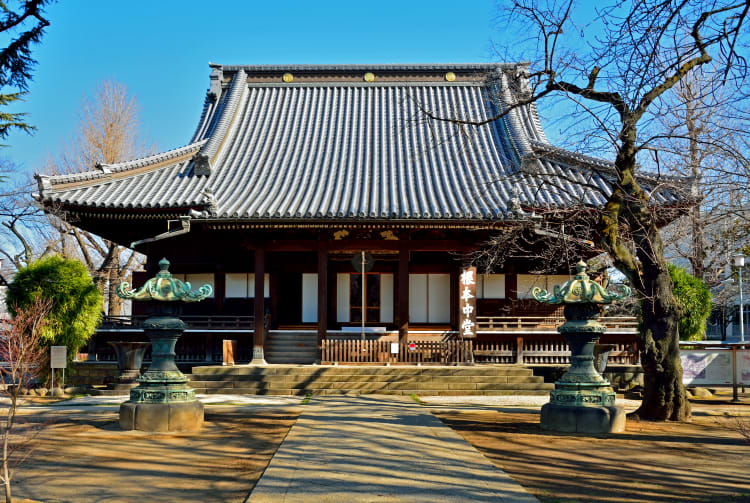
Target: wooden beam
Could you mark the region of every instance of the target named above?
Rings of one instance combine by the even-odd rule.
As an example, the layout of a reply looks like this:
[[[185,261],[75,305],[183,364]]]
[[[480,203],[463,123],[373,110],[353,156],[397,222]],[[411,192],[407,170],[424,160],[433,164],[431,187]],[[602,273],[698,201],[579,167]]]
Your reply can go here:
[[[324,235],[320,237],[318,245],[318,312],[317,345],[319,350],[321,349],[322,341],[326,338],[328,325],[328,302],[329,298],[328,285],[328,251],[327,246],[328,242]]]
[[[355,251],[366,250],[370,252],[387,251],[399,251],[403,245],[404,240],[383,240],[361,239],[353,239],[349,240],[334,240],[328,241],[328,251]],[[267,251],[318,251],[318,240],[272,240],[270,241],[244,241],[243,246],[249,250],[263,249]],[[472,246],[457,240],[406,240],[409,251],[468,251],[476,249],[478,245]]]
[[[265,317],[264,308],[264,287],[265,265],[265,251],[262,249],[255,249],[255,273],[254,306],[254,331],[252,364],[266,364],[264,352],[265,327],[264,326]]]

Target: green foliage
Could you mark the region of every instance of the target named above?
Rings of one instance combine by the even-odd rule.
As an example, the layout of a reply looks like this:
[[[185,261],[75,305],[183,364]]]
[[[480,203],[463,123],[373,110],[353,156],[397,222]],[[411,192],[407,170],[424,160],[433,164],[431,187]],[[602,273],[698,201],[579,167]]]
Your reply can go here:
[[[675,298],[683,311],[679,323],[679,334],[681,340],[701,340],[705,339],[706,322],[711,312],[712,298],[709,288],[701,279],[695,277],[682,268],[669,264],[669,272],[674,286],[673,291]]]
[[[49,323],[42,331],[41,338],[45,345],[67,345],[69,358],[72,359],[76,353],[93,335],[100,321],[103,307],[103,299],[101,293],[94,284],[85,265],[78,260],[68,259],[55,255],[38,260],[19,270],[8,289],[6,301],[9,312],[14,315],[17,310],[32,305],[35,299],[40,297],[53,301],[48,319]]]
[[[31,48],[40,42],[45,28],[50,24],[44,16],[44,8],[50,0],[27,0],[12,7],[0,0],[0,32],[3,36],[3,40],[9,40],[6,47],[0,49],[0,108],[21,99],[27,89],[32,76],[32,70],[36,62],[31,55]],[[12,113],[2,112],[0,116],[0,138],[5,138],[9,133],[11,129],[19,129],[29,132],[33,131],[34,127],[24,122],[24,113]],[[7,87],[15,88],[18,92],[6,92]]]

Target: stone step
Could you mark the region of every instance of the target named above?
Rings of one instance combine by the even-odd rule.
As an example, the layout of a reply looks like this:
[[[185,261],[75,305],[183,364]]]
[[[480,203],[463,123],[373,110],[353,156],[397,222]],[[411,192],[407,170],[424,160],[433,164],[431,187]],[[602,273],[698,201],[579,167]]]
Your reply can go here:
[[[353,389],[374,386],[392,389],[538,389],[554,389],[554,384],[540,382],[506,383],[470,382],[456,383],[410,382],[390,381],[354,382],[274,381],[255,382],[248,381],[191,381],[189,386],[204,388],[252,388],[275,387],[298,388],[298,387],[328,389],[338,389],[349,388]]]
[[[526,367],[509,365],[497,366],[456,367],[416,366],[395,365],[390,367],[378,366],[270,366],[197,366],[192,368],[192,375],[301,375],[361,375],[418,376],[478,376],[485,375],[504,376],[533,375],[533,370]]]
[[[280,388],[289,389],[310,389],[319,390],[342,389],[357,390],[361,389],[374,390],[442,390],[446,391],[453,390],[549,390],[554,389],[554,385],[550,383],[537,382],[533,383],[451,383],[439,384],[427,382],[421,383],[397,381],[393,382],[385,381],[358,383],[336,382],[282,382],[196,381],[189,384],[196,389],[217,389],[232,390],[236,393],[243,393],[247,390],[259,391],[259,390]]]
[[[538,376],[418,376],[408,376],[400,378],[389,379],[388,376],[378,375],[329,375],[315,376],[311,375],[306,377],[295,375],[263,376],[255,375],[219,376],[187,375],[191,382],[214,383],[229,383],[233,382],[242,383],[275,382],[291,383],[302,382],[329,383],[346,383],[350,385],[356,385],[360,383],[379,382],[424,383],[430,383],[434,386],[484,383],[507,384],[544,383],[543,378]]]
[[[415,389],[393,390],[377,388],[363,388],[354,390],[346,389],[322,389],[286,388],[267,388],[263,389],[247,388],[195,388],[197,394],[245,394],[268,395],[304,395],[308,394],[321,395],[364,394],[409,395],[414,394],[420,396],[516,396],[520,395],[543,396],[549,395],[549,390],[541,390],[537,389],[529,390],[506,389],[502,390],[454,390],[432,389]]]

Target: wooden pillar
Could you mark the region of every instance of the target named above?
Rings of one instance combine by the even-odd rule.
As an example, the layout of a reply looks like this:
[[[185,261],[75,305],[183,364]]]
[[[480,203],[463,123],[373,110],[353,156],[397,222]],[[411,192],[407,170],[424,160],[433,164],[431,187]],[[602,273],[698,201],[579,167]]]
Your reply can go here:
[[[508,304],[511,308],[511,315],[516,315],[516,306],[518,298],[518,280],[515,267],[510,266],[506,268],[505,279],[505,297]]]
[[[265,330],[264,323],[265,319],[264,306],[264,287],[265,265],[265,251],[262,249],[255,249],[255,278],[254,301],[254,325],[253,354],[251,364],[266,364],[264,353],[264,348]]]
[[[224,271],[218,270],[214,276],[214,296],[216,307],[215,314],[221,315],[223,312],[223,307],[225,298],[226,288],[226,277]]]
[[[399,257],[397,281],[398,283],[398,313],[399,341],[403,350],[408,341],[409,315],[409,266],[408,268],[409,256],[408,243],[401,242],[399,249]]]
[[[328,325],[328,302],[329,298],[328,289],[328,244],[325,236],[321,234],[318,245],[318,309],[317,346],[320,351],[322,342],[326,337]]]

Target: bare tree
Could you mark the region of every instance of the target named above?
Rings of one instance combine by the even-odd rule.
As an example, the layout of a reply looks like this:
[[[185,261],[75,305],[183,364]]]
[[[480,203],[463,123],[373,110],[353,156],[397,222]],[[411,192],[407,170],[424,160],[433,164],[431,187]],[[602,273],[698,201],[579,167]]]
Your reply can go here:
[[[36,186],[30,182],[22,181],[12,185],[4,184],[4,190],[0,194],[0,254],[7,258],[9,263],[17,269],[26,265],[34,260],[51,253],[60,253],[65,251],[67,236],[56,231],[51,225],[55,220],[46,215],[31,197],[32,187]],[[7,174],[13,172],[12,166],[5,164]]]
[[[55,174],[73,173],[144,156],[152,150],[139,136],[138,108],[135,99],[129,95],[125,86],[113,81],[105,81],[99,85],[93,98],[84,98],[81,110],[78,130],[67,151],[63,152],[52,164],[49,171]],[[116,286],[142,261],[134,250],[129,251],[113,242],[103,239],[75,227],[75,222],[68,222],[58,219],[56,225],[61,235],[71,234],[77,246],[79,255],[91,272],[96,284],[106,298],[108,315],[121,315],[122,301],[115,293]]]
[[[680,175],[690,177],[694,192],[702,201],[691,209],[688,216],[673,224],[664,236],[674,254],[690,262],[693,275],[713,284],[721,280],[730,255],[739,249],[750,226],[748,207],[750,200],[747,194],[750,187],[750,153],[744,132],[750,128],[750,116],[747,97],[724,88],[716,89],[713,82],[697,70],[678,83],[667,108],[659,120],[664,133],[653,143],[653,162],[668,171]]]
[[[0,360],[3,364],[0,368],[0,373],[3,377],[2,395],[10,401],[0,424],[0,435],[2,439],[2,465],[0,479],[4,485],[6,502],[12,502],[11,483],[15,469],[29,454],[28,444],[34,435],[27,435],[24,441],[11,442],[14,428],[17,424],[17,415],[20,395],[39,375],[46,366],[47,358],[46,345],[41,342],[41,332],[51,308],[51,301],[39,298],[26,309],[18,310],[12,321],[4,321],[2,325],[3,335],[0,339]]]
[[[529,49],[534,55],[525,75],[518,75],[516,81],[525,82],[511,102],[501,101],[498,114],[491,117],[440,117],[423,108],[427,117],[451,122],[459,126],[475,126],[497,120],[517,108],[558,95],[570,99],[579,115],[579,123],[584,121],[591,126],[582,135],[586,141],[595,141],[601,152],[614,154],[612,182],[605,192],[606,204],[598,211],[595,227],[598,242],[633,287],[641,301],[642,327],[638,342],[645,379],[643,402],[635,414],[643,418],[659,420],[684,420],[690,418],[690,407],[682,381],[678,342],[678,323],[680,308],[674,298],[659,226],[664,220],[651,196],[658,192],[663,178],[656,174],[647,190],[642,186],[638,161],[653,143],[653,124],[675,85],[699,68],[711,71],[717,85],[744,86],[745,62],[737,51],[746,43],[746,22],[750,1],[710,0],[634,0],[630,2],[613,1],[596,9],[578,6],[571,0],[508,0],[505,26],[517,27],[524,37],[532,36],[531,44],[517,44],[526,51],[521,59],[529,59]]]

